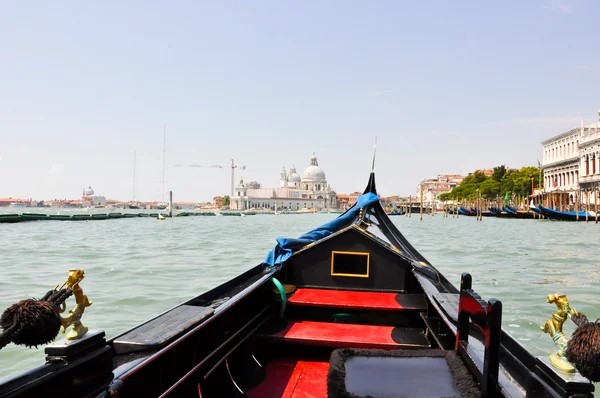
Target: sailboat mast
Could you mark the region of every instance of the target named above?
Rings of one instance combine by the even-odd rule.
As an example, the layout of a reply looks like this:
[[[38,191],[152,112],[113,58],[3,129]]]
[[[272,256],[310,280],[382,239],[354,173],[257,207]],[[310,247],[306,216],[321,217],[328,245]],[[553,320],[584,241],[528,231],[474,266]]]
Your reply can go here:
[[[165,169],[166,149],[166,124],[164,127],[163,148],[163,155],[162,176],[162,201],[164,204],[165,198]]]

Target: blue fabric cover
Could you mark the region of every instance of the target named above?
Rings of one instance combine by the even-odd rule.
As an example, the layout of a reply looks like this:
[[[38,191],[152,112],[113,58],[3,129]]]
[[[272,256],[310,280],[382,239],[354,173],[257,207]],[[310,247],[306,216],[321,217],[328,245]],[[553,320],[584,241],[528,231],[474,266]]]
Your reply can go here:
[[[371,193],[367,193],[360,196],[354,206],[337,218],[315,229],[304,234],[297,239],[289,238],[276,238],[277,244],[269,253],[264,262],[265,266],[270,267],[284,262],[295,252],[307,245],[311,243],[326,237],[333,233],[350,225],[355,220],[359,213],[361,207],[365,207],[377,202],[380,198],[375,194]]]

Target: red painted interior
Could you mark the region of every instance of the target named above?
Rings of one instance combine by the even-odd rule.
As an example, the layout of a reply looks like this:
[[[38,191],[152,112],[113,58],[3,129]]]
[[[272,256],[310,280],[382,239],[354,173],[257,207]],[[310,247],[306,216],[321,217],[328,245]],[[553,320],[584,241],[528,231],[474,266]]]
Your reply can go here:
[[[294,398],[320,398],[327,397],[327,379],[329,368],[329,362],[306,362],[302,373],[292,396]]]
[[[397,293],[366,292],[322,289],[299,288],[288,300],[291,304],[310,306],[363,309],[401,310],[405,308],[396,301]]]
[[[398,348],[399,344],[392,340],[391,335],[393,328],[392,326],[358,325],[354,324],[332,323],[305,321],[288,321],[287,327],[283,330],[274,334],[270,335],[272,338],[315,345],[335,346],[353,348]]]
[[[327,396],[327,386],[326,384],[329,367],[329,362],[309,362],[290,359],[278,359],[268,364],[266,368],[266,378],[261,384],[246,394],[248,398],[314,398]]]

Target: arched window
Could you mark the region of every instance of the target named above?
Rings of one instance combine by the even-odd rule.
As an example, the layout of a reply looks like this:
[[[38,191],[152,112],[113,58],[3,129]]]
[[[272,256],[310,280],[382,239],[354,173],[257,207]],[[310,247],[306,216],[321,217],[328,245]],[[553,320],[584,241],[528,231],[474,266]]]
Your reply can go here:
[[[589,158],[586,154],[585,159],[585,174],[586,176],[589,175]]]

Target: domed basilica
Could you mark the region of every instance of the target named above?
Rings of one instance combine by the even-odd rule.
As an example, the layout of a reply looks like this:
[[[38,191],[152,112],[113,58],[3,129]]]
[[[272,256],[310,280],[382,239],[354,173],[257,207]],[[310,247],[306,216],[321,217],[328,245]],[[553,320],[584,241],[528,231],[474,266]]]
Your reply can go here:
[[[337,201],[336,192],[328,185],[324,170],[318,164],[317,156],[313,153],[308,166],[301,177],[296,171],[295,166],[291,167],[288,173],[284,167],[280,175],[280,188],[266,188],[258,187],[254,184],[244,184],[242,179],[234,191],[234,196],[230,202],[230,208],[239,210],[252,209],[290,210],[295,211],[304,209],[309,210],[333,209],[337,207]]]

